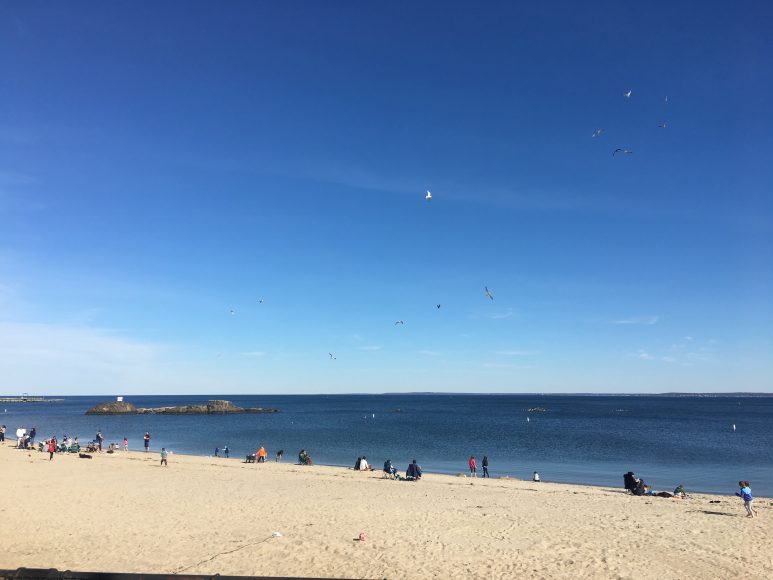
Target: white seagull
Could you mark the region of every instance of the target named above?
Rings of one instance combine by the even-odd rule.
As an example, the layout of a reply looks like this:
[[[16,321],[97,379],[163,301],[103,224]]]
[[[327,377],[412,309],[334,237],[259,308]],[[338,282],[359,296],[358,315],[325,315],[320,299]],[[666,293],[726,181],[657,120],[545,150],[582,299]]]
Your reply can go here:
[[[489,290],[487,286],[484,286],[485,292],[485,296],[488,298],[493,301],[494,299],[492,292]]]
[[[602,128],[598,128],[600,129],[595,130],[592,136],[594,138],[601,135],[604,131],[604,129]]]
[[[632,91],[633,90],[628,90],[625,94],[624,92],[624,97],[629,98],[631,97]]]
[[[428,202],[431,201],[432,197],[431,191],[427,190],[425,198]]]

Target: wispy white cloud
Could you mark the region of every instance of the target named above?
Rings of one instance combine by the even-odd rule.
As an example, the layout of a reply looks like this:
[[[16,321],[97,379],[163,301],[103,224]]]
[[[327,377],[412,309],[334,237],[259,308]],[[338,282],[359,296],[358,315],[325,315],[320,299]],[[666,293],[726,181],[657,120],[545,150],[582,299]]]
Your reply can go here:
[[[0,322],[0,367],[9,372],[5,377],[8,381],[10,369],[23,370],[22,374],[27,377],[49,376],[49,380],[55,380],[57,376],[69,373],[79,373],[86,376],[90,372],[98,372],[116,375],[156,362],[165,347],[128,338],[112,331],[82,326]]]
[[[515,314],[512,308],[509,308],[503,312],[501,312],[490,314],[484,314],[485,317],[494,320],[498,320],[507,319],[513,317]]]
[[[648,352],[647,351],[643,349],[639,349],[637,352],[632,355],[636,358],[643,360],[653,360],[654,357]]]
[[[659,320],[659,316],[655,315],[649,316],[642,316],[616,320],[610,321],[611,324],[622,325],[652,325],[656,324]]]

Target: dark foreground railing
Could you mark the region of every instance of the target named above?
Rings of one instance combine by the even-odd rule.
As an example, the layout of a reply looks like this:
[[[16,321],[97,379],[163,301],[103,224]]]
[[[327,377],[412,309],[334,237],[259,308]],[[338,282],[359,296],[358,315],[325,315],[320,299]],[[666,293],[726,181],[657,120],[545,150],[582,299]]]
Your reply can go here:
[[[220,580],[244,580],[248,579],[261,580],[327,580],[318,577],[258,576],[207,575],[171,574],[120,573],[106,572],[85,572],[65,570],[34,568],[19,568],[14,570],[8,569],[0,569],[0,579],[24,579],[41,580],[45,579],[90,580],[161,580],[166,579],[189,580],[196,580],[216,578]]]

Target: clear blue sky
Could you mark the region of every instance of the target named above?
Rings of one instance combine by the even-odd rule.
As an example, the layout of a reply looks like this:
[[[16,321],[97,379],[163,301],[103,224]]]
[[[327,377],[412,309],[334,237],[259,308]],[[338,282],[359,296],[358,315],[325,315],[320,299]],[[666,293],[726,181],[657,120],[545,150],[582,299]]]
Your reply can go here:
[[[773,40],[770,2],[541,2],[537,3],[365,2],[0,2],[0,393],[310,393],[413,391],[520,392],[773,391]],[[611,155],[617,147],[634,150],[631,155]]]

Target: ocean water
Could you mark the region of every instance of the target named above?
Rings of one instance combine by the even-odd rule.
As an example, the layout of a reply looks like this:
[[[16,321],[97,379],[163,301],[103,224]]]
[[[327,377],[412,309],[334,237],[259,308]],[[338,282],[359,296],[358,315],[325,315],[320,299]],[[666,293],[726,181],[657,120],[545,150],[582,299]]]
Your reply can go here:
[[[150,431],[152,451],[163,447],[179,453],[211,455],[216,447],[230,446],[231,457],[239,460],[262,444],[272,458],[275,450],[284,449],[286,461],[294,461],[300,448],[305,448],[319,464],[350,466],[363,453],[377,469],[389,457],[401,471],[415,457],[426,471],[452,474],[466,472],[469,455],[489,457],[491,475],[529,478],[535,469],[547,481],[622,486],[622,474],[630,469],[658,490],[672,490],[678,483],[695,492],[734,493],[739,479],[749,479],[756,495],[773,496],[773,397],[715,397],[415,394],[405,395],[225,396],[132,396],[125,399],[141,407],[192,404],[214,398],[228,399],[241,406],[278,407],[280,414],[213,416],[85,416],[87,408],[113,397],[67,397],[63,403],[1,404],[0,423],[5,424],[11,437],[19,425],[36,426],[39,440],[52,434],[78,436],[82,442],[91,440],[99,428],[108,443],[128,437],[131,449],[141,449],[143,432]],[[546,408],[547,412],[528,412],[531,407]]]

